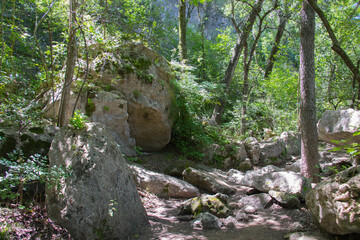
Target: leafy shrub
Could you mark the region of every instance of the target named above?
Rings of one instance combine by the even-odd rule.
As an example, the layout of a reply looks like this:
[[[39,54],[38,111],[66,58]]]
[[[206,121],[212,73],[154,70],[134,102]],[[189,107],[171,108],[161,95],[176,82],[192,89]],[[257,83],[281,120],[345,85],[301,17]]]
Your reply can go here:
[[[84,128],[85,127],[85,123],[88,122],[87,117],[86,115],[81,112],[82,111],[77,110],[74,114],[74,115],[70,120],[70,125],[75,129],[80,130]]]
[[[26,188],[27,184],[36,181],[41,183],[45,183],[47,174],[47,159],[37,154],[31,156],[26,160],[23,153],[21,150],[15,150],[10,154],[8,154],[8,159],[4,158],[0,158],[0,164],[4,165],[7,169],[5,176],[0,177],[0,187],[1,185],[0,194],[0,198],[4,200],[8,199],[13,200],[18,197],[18,203],[22,204],[23,197],[23,193]],[[12,191],[16,189],[18,191]]]

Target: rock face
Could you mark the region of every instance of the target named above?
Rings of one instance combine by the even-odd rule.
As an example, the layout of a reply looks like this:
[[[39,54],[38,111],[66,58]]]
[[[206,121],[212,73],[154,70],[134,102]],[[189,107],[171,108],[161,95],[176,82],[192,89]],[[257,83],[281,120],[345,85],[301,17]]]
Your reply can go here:
[[[360,136],[353,137],[353,135],[356,131],[360,124],[360,111],[356,111],[352,109],[348,109],[346,110],[329,110],[324,113],[323,117],[319,120],[318,125],[318,136],[320,140],[330,143],[334,144],[333,140],[334,141],[349,140],[351,141],[348,143],[355,142],[360,143]]]
[[[306,204],[323,229],[330,233],[342,235],[354,233],[360,233],[360,175],[360,166],[356,166],[348,169],[336,175],[334,178],[326,180],[319,184],[306,195]]]
[[[170,140],[173,121],[170,115],[173,110],[172,103],[174,95],[171,86],[171,82],[174,77],[170,66],[166,59],[140,43],[129,43],[108,51],[99,46],[90,46],[91,51],[90,72],[90,84],[80,95],[77,108],[86,113],[91,121],[104,123],[108,127],[118,136],[117,142],[122,146],[123,154],[132,155],[135,143],[146,151],[158,151],[165,147]],[[58,112],[60,95],[60,86],[56,92],[56,97],[54,101],[51,92],[47,93],[43,99],[45,104],[44,112],[46,117],[55,118]],[[67,109],[67,119],[70,119],[71,113],[79,91],[79,83],[74,82],[71,88],[71,95]]]
[[[189,167],[183,171],[183,174],[184,180],[196,186],[212,193],[218,193],[231,194],[235,193],[235,189],[231,187],[222,179],[202,170],[196,169]]]
[[[5,157],[19,146],[23,153],[26,158],[34,154],[39,154],[43,156],[47,155],[49,149],[55,132],[55,128],[51,127],[41,128],[43,127],[31,127],[19,135],[18,129],[10,128],[0,128],[0,157]]]
[[[311,187],[309,182],[303,177],[293,172],[275,171],[279,168],[272,166],[268,166],[258,170],[248,171],[245,175],[240,184],[250,187],[252,187],[262,192],[267,192],[270,190],[272,190],[292,194],[293,194],[299,197],[304,197],[307,191],[309,191]]]
[[[145,169],[139,166],[129,165],[130,169],[132,169],[134,174],[134,179],[137,186],[160,197],[167,198],[171,197],[176,198],[190,198],[198,196],[199,192],[197,188],[190,184],[174,177],[168,176],[164,174],[153,172]]]
[[[61,169],[66,169],[66,175],[61,175],[57,182],[53,182],[47,186],[47,206],[49,217],[57,223],[67,229],[75,239],[118,239],[131,238],[136,234],[141,232],[148,224],[147,216],[124,160],[119,146],[111,134],[102,123],[88,123],[83,130],[74,130],[70,128],[64,128],[55,135],[49,152],[50,170]]]

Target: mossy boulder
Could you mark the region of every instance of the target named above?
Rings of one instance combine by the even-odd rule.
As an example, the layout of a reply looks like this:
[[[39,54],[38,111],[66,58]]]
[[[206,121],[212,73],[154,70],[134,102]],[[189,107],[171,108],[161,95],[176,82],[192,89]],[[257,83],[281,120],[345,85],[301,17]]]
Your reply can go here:
[[[170,65],[167,60],[149,48],[138,42],[117,43],[109,50],[109,46],[95,45],[89,45],[90,67],[87,83],[80,94],[79,92],[84,76],[80,76],[78,81],[73,82],[68,106],[64,106],[67,111],[66,118],[67,122],[71,118],[72,108],[77,101],[77,108],[88,115],[90,121],[105,123],[116,135],[125,155],[135,155],[134,146],[139,146],[145,151],[158,151],[164,148],[170,141],[173,122],[172,116],[173,108],[172,102],[174,95],[171,82],[175,79]],[[56,119],[59,108],[61,85],[55,91],[55,100],[50,90],[44,97],[43,102],[45,106],[44,111],[46,117]],[[79,94],[79,100],[76,100]]]
[[[203,195],[191,199],[185,202],[185,203],[182,208],[181,213],[182,214],[191,214],[196,217],[197,216],[202,213],[207,212],[208,212],[220,218],[225,218],[231,215],[232,213],[225,200],[225,198],[218,194],[214,195],[203,194]]]

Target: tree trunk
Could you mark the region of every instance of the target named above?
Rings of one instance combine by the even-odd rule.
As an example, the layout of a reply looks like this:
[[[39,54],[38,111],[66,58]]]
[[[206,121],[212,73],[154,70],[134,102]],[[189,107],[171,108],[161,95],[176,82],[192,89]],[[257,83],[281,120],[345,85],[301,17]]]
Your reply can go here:
[[[0,76],[2,76],[2,64],[4,56],[5,50],[4,33],[4,20],[5,4],[5,0],[2,0],[1,17],[1,27],[0,32],[1,30],[1,49],[0,66]]]
[[[331,48],[335,52],[341,57],[349,69],[352,73],[354,77],[359,84],[360,86],[360,74],[359,70],[356,66],[351,60],[347,53],[342,49],[340,44],[333,31],[325,15],[314,0],[308,0],[308,2],[313,8],[323,23],[328,33],[333,45]]]
[[[70,11],[69,22],[69,41],[67,49],[67,53],[66,70],[64,83],[62,92],[60,105],[58,117],[58,126],[61,127],[68,123],[68,110],[71,109],[67,107],[70,96],[70,86],[72,82],[74,73],[76,60],[77,56],[76,30],[76,0],[69,0]]]
[[[270,75],[273,69],[273,68],[275,61],[276,54],[277,54],[279,50],[279,46],[289,17],[288,13],[283,13],[280,9],[279,14],[279,25],[277,29],[277,32],[275,37],[274,44],[271,50],[267,63],[265,70],[264,78],[267,79]]]
[[[315,86],[315,64],[314,51],[315,29],[315,13],[311,5],[309,5],[308,0],[304,0],[302,5],[301,16],[300,48],[300,91],[301,95],[300,108],[301,134],[301,172],[303,176],[316,183],[320,178],[316,175],[320,172],[317,166],[319,164],[318,143],[318,138],[316,122],[316,109]]]
[[[246,130],[246,123],[247,103],[248,98],[249,82],[249,76],[250,66],[250,62],[248,62],[248,45],[246,41],[244,48],[244,78],[242,96],[242,100],[241,115],[242,113],[241,122],[241,134],[245,134]]]
[[[186,38],[186,27],[187,23],[186,12],[186,0],[179,0],[179,53],[180,61],[183,62],[187,59],[187,55]]]
[[[199,20],[200,22],[201,33],[202,41],[202,59],[201,63],[202,73],[202,80],[205,81],[206,81],[207,76],[206,75],[206,64],[205,57],[206,59],[205,41],[204,23],[204,21],[207,8],[207,3],[205,2],[203,6],[203,14],[201,17],[200,9],[200,5],[197,6]]]
[[[242,51],[255,22],[256,18],[260,12],[264,0],[257,0],[250,14],[246,20],[243,25],[244,26],[237,40],[237,42],[234,48],[232,56],[227,67],[223,81],[226,87],[225,90],[225,97],[220,98],[218,102],[215,106],[212,117],[218,124],[220,123],[225,109],[225,104],[227,96],[226,95],[229,93],[230,87],[234,74],[236,68]]]

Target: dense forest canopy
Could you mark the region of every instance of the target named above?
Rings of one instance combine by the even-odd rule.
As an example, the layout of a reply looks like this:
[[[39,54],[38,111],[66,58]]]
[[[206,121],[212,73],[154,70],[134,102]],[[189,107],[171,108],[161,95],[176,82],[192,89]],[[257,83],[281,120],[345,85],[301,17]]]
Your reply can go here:
[[[192,132],[198,132],[197,137],[189,139],[198,142],[209,141],[220,132],[230,138],[263,137],[265,127],[277,133],[287,130],[297,130],[300,98],[299,91],[299,75],[300,59],[299,55],[301,2],[285,0],[271,1],[203,0],[98,0],[72,0],[1,0],[0,103],[1,124],[22,126],[42,118],[36,104],[44,93],[61,84],[67,76],[70,82],[83,73],[90,49],[98,44],[109,48],[121,42],[141,41],[162,55],[172,64],[177,76],[175,84],[177,88],[176,98],[180,113],[173,134],[175,139],[188,139]],[[317,11],[315,37],[316,101],[318,118],[327,109],[358,108],[360,96],[359,83],[359,53],[360,3],[356,0],[318,1],[317,6],[323,17]],[[212,118],[221,124],[221,128],[211,129],[203,122]],[[73,73],[68,72],[69,53],[73,54]],[[345,58],[339,54],[338,47],[346,54]],[[221,115],[216,109],[222,106]],[[75,47],[69,48],[72,41]]]

